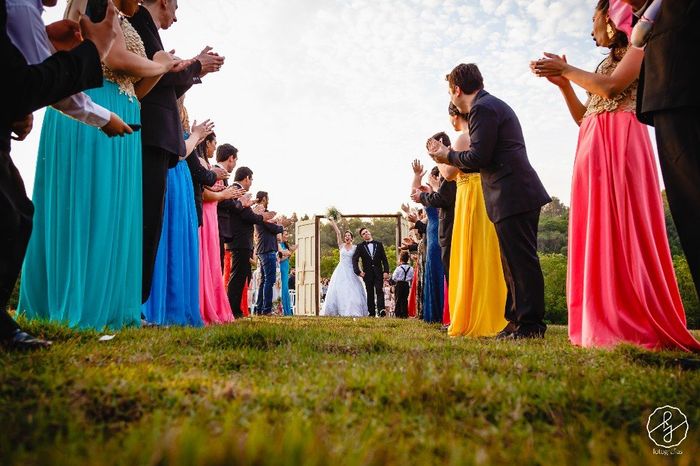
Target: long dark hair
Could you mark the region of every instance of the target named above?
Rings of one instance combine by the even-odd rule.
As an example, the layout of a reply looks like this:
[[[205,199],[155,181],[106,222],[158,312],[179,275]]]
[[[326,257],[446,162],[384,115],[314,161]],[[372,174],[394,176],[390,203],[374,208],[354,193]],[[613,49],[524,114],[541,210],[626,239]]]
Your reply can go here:
[[[209,167],[209,161],[207,156],[206,147],[208,142],[212,141],[216,138],[216,134],[213,132],[206,136],[204,140],[196,146],[195,150],[195,154],[199,157],[203,159]]]

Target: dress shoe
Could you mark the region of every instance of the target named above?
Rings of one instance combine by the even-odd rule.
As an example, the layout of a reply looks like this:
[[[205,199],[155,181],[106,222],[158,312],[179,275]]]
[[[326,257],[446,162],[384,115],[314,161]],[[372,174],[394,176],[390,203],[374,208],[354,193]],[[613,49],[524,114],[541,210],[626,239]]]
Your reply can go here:
[[[385,317],[386,315],[386,311],[383,309],[378,311],[378,315],[381,317]]]
[[[34,350],[48,347],[52,345],[52,342],[31,336],[27,333],[17,329],[9,338],[3,341],[4,346],[11,350]]]
[[[509,330],[501,330],[495,337],[496,340],[512,339],[513,332]]]

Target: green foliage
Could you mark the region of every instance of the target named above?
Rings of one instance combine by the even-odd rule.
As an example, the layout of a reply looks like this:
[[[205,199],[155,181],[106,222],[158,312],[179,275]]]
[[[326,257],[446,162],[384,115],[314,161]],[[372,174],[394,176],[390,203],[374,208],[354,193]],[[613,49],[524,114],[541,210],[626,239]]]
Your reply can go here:
[[[568,234],[569,208],[563,204],[558,198],[553,197],[552,202],[544,206],[541,212],[538,231],[538,251],[542,253],[554,253],[567,254]]]
[[[109,342],[97,342],[97,332],[77,332],[55,325],[21,322],[32,332],[56,340],[50,351],[26,354],[0,352],[0,464],[54,465],[284,465],[339,466],[503,464],[650,465],[676,464],[654,453],[646,432],[647,417],[656,407],[671,403],[685,411],[690,428],[679,464],[692,464],[700,453],[700,411],[696,405],[700,386],[700,371],[682,370],[699,357],[673,352],[652,353],[628,346],[607,350],[578,349],[569,344],[565,327],[551,326],[545,340],[508,342],[485,339],[449,338],[435,327],[415,320],[303,318],[245,318],[230,325],[202,328],[126,329]]]
[[[545,318],[548,323],[559,324],[566,324],[568,321],[568,313],[566,297],[567,259],[565,255],[559,254],[543,254],[539,256],[543,273],[545,285]]]
[[[666,192],[666,190],[662,191],[662,195],[664,210],[666,229],[670,249],[673,256],[684,255],[677,230],[671,214]]]
[[[683,302],[685,310],[688,328],[696,329],[700,328],[700,305],[693,280],[685,256],[680,255],[673,258],[674,266],[676,277]]]

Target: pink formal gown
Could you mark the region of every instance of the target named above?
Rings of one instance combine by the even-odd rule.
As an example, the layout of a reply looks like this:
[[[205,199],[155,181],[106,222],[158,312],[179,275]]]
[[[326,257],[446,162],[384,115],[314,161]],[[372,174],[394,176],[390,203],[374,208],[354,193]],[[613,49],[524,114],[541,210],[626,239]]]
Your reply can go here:
[[[647,128],[637,120],[634,113],[637,86],[636,82],[613,100],[591,95],[581,126],[573,174],[569,234],[567,295],[569,314],[569,337],[573,344],[588,347],[606,347],[621,343],[632,343],[648,349],[675,349],[687,351],[700,351],[700,345],[687,330],[685,314],[676,280],[665,228],[665,221],[655,160]],[[607,57],[596,72],[610,75],[618,63]]]
[[[203,225],[199,229],[199,261],[200,265],[199,286],[199,294],[200,308],[203,321],[208,325],[212,324],[229,322],[234,320],[225,288],[222,274],[220,256],[217,205],[216,201],[208,202],[204,201],[202,207]],[[223,181],[217,181],[215,187],[223,187]]]

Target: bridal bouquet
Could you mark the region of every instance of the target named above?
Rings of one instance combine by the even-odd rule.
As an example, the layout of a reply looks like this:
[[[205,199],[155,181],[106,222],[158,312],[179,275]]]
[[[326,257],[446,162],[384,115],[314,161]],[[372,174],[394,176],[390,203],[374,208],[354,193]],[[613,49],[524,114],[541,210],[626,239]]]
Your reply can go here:
[[[333,220],[337,222],[339,221],[342,216],[338,209],[335,207],[330,207],[327,211],[326,216],[329,220]]]

